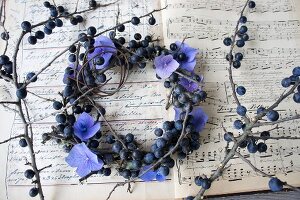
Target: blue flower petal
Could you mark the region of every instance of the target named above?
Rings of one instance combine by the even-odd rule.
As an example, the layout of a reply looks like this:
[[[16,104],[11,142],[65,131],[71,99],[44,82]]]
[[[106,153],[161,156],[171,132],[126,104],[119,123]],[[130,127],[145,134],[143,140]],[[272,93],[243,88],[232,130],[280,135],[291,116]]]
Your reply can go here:
[[[151,166],[144,166],[140,172],[140,176],[142,173],[143,175],[139,178],[146,182],[152,181],[152,180],[156,179],[156,171],[155,173],[152,169],[147,172],[144,174],[143,173],[148,170]]]
[[[185,87],[185,89],[189,91],[189,92],[193,92],[199,88],[198,84],[185,78],[180,78],[179,84],[180,84]]]
[[[194,72],[193,71],[196,65],[196,59],[195,59],[190,62],[181,62],[180,64],[180,68],[184,69],[190,72]]]
[[[175,60],[174,60],[172,55],[168,55],[166,56],[162,55],[155,58],[154,63],[156,68],[156,72],[159,77],[163,79],[167,78],[179,67],[179,63]]]
[[[111,58],[113,54],[117,52],[116,48],[114,44],[111,39],[105,36],[100,36],[96,38],[94,46],[95,46],[95,48],[94,52],[88,54],[88,59],[91,60],[90,63],[91,68],[93,66],[93,62],[92,58],[96,58],[98,56],[103,57],[105,62],[104,63],[103,65],[96,65],[97,70],[98,69],[102,69],[108,66],[110,58]]]
[[[88,161],[84,161],[81,165],[80,164],[76,170],[76,173],[81,177],[83,177],[89,174],[91,171],[89,168],[87,162],[88,164]]]
[[[86,156],[85,152],[82,148],[83,144],[78,144],[74,146],[71,150],[68,155],[65,159],[66,162],[72,167],[76,167],[78,166],[86,160]]]
[[[85,143],[79,143],[81,144],[76,144],[71,150],[69,154],[65,159],[68,164],[72,167],[77,167],[76,171],[78,175],[82,177],[87,175],[88,174],[92,171],[96,171],[101,169],[102,168],[104,164],[102,160],[98,159],[97,155],[90,151],[90,150],[86,145]]]
[[[199,132],[203,130],[208,120],[208,116],[207,115],[202,108],[199,107],[194,109],[193,110],[190,114],[194,117],[192,124],[194,125],[196,133],[197,132]]]
[[[92,137],[99,131],[101,127],[99,122],[96,123],[96,124],[89,128],[88,129],[86,133],[86,135],[84,135],[84,141],[87,140]]]
[[[94,125],[94,121],[93,117],[89,115],[90,114],[83,112],[85,113],[80,114],[73,126],[75,135],[83,141],[85,141],[87,140],[96,134],[97,131],[100,130],[100,124],[98,124],[98,123]]]
[[[207,115],[202,108],[198,107],[196,109],[195,107],[191,113],[188,113],[193,116],[193,120],[192,124],[194,125],[196,133],[197,132],[201,132],[204,128],[208,120],[208,116]],[[180,118],[181,109],[177,108],[174,108],[175,114],[175,120],[179,120]]]
[[[166,177],[158,172],[157,172],[156,176],[156,180],[160,182],[162,182],[166,180]]]

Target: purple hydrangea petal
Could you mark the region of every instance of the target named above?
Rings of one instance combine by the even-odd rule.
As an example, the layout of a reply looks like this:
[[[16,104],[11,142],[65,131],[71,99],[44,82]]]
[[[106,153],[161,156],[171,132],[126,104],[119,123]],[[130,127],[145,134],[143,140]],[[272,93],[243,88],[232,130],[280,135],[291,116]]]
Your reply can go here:
[[[179,120],[180,118],[180,113],[182,112],[181,109],[174,107],[175,115],[175,121]]]
[[[179,85],[180,83],[183,87],[184,85],[184,88],[190,92],[193,92],[198,89],[198,84],[185,78],[181,78],[179,82]]]
[[[96,124],[89,128],[87,130],[86,135],[85,133],[84,138],[85,140],[83,141],[87,140],[92,137],[99,131],[101,127],[99,122],[96,123]]]
[[[92,171],[96,171],[101,169],[102,168],[104,164],[102,160],[98,159],[97,155],[90,151],[84,142],[79,144],[76,144],[71,150],[69,154],[65,159],[68,164],[72,167],[77,167],[76,171],[78,175],[82,177],[86,175]]]
[[[88,161],[84,161],[81,165],[80,164],[76,170],[76,173],[81,177],[83,177],[89,174],[91,171],[88,167]]]
[[[140,179],[146,182],[152,181],[152,180],[156,179],[156,172],[155,172],[152,170],[150,170],[144,174],[144,172],[150,168],[152,166],[144,166],[141,171],[140,174],[140,175],[142,174],[143,174],[142,177],[141,175]]]
[[[76,167],[78,166],[86,160],[86,156],[85,152],[82,148],[82,144],[78,144],[74,146],[71,150],[68,155],[65,159],[66,162],[72,167]]]
[[[208,120],[208,116],[207,115],[202,108],[198,107],[199,108],[194,108],[192,112],[190,113],[188,113],[194,117],[193,120],[192,124],[194,125],[196,133],[197,132],[199,132],[203,130]],[[175,114],[175,121],[180,119],[180,113],[182,112],[181,109],[177,108],[174,108]]]
[[[163,79],[167,78],[179,67],[179,63],[175,60],[174,60],[172,55],[168,55],[166,56],[162,55],[155,58],[154,63],[156,68],[156,72],[159,77]]]
[[[208,116],[207,115],[202,108],[199,107],[194,109],[193,110],[190,114],[194,117],[193,122],[192,124],[194,125],[196,133],[197,132],[199,132],[203,130],[208,120]]]
[[[166,177],[158,172],[156,175],[156,179],[157,181],[162,182],[166,180]]]
[[[180,68],[184,69],[190,72],[193,72],[196,65],[196,59],[195,59],[190,62],[181,62],[180,64]]]
[[[85,141],[95,135],[96,133],[100,128],[100,124],[94,127],[94,120],[92,116],[91,116],[87,113],[83,112],[83,113],[79,115],[78,119],[76,121],[73,126],[75,135],[81,139],[83,141]],[[97,127],[99,129],[96,131]]]
[[[104,58],[105,61],[103,65],[97,65],[96,68],[98,69],[102,69],[108,66],[110,58],[111,58],[113,54],[117,51],[115,46],[111,39],[105,36],[100,36],[96,38],[94,46],[96,47],[94,51],[94,52],[88,54],[88,59],[96,58],[97,54],[98,55]],[[93,66],[93,62],[91,59],[90,64],[90,66]]]
[[[101,169],[103,167],[104,163],[101,159],[97,159],[99,160],[97,162],[93,162],[89,161],[87,162],[88,168],[92,171],[97,171]]]
[[[187,62],[193,62],[191,61],[195,60],[196,56],[197,55],[199,51],[196,49],[189,46],[188,44],[177,41],[175,42],[176,44],[180,49],[179,51],[181,54],[181,52],[186,54],[187,58]]]

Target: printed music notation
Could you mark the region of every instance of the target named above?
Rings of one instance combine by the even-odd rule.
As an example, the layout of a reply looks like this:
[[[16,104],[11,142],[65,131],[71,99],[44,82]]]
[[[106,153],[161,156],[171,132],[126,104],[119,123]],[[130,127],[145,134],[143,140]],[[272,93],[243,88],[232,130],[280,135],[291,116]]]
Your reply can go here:
[[[208,9],[206,10],[223,11],[234,11],[239,12],[244,2],[243,0],[230,0],[226,1],[210,0],[211,1],[203,0],[185,0],[187,1],[183,2],[180,0],[169,0],[167,2],[171,9],[199,10]],[[262,13],[271,12],[275,13],[280,12],[294,11],[295,7],[292,0],[269,0],[269,1],[261,3],[262,2],[257,2],[258,6],[252,12]]]

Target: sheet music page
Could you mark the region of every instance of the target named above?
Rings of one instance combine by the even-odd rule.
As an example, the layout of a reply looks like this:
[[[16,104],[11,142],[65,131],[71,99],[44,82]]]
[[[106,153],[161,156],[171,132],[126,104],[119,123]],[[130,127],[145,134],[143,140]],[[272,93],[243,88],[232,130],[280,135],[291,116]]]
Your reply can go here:
[[[62,145],[58,145],[55,141],[47,142],[45,145],[41,144],[41,134],[51,131],[51,125],[55,125],[55,116],[51,115],[53,111],[51,102],[36,96],[37,95],[47,99],[59,99],[58,92],[63,89],[62,77],[65,69],[68,65],[68,53],[61,57],[50,67],[38,77],[39,81],[30,85],[27,101],[31,118],[34,123],[33,127],[34,135],[34,146],[36,153],[38,167],[44,167],[52,163],[52,167],[41,172],[41,179],[46,199],[71,199],[75,200],[80,199],[88,200],[97,199],[105,199],[116,183],[125,180],[117,175],[117,171],[113,171],[111,177],[94,176],[88,179],[86,183],[80,185],[74,168],[70,168],[64,160],[67,155],[63,150]],[[153,129],[161,125],[162,119],[168,115],[165,109],[165,97],[163,84],[156,79],[155,72],[150,64],[146,69],[133,69],[125,86],[115,95],[109,98],[96,99],[106,110],[106,117],[115,131],[121,134],[133,133],[138,138],[138,142],[147,148],[147,144],[154,139]],[[80,25],[72,26],[68,20],[64,20],[65,27],[61,28],[55,28],[54,33],[44,39],[33,46],[28,44],[26,35],[21,47],[18,59],[19,63],[19,80],[23,80],[27,73],[31,71],[37,72],[56,55],[76,40],[79,32],[85,31],[88,26],[94,26],[100,31],[115,25],[117,9],[117,5],[101,8],[96,11],[84,14],[86,21]],[[19,147],[17,139],[1,147],[1,160],[6,169],[1,171],[0,199],[7,199],[11,200],[20,199],[21,195],[23,200],[32,199],[27,194],[32,185],[30,180],[25,179],[24,172],[28,167],[24,165],[29,158],[27,149]],[[35,24],[48,18],[50,12],[43,5],[41,1],[33,0],[8,0],[7,5],[7,20],[6,25],[14,44],[20,32],[20,24],[24,19]],[[173,182],[168,179],[165,184],[151,183],[136,183],[132,185],[135,192],[131,194],[126,192],[127,186],[117,189],[111,199],[173,199],[174,195]],[[144,0],[139,2],[131,0],[119,0],[120,10],[120,22],[128,20],[135,15],[140,16],[160,7],[160,1]],[[1,126],[6,133],[0,136],[3,140],[15,135],[23,133],[23,127],[18,115],[8,111],[9,115],[1,111],[1,118],[7,115],[6,121],[1,121]],[[126,25],[126,33],[132,33],[131,38],[137,31],[144,37],[155,32],[155,36],[162,36],[162,30],[159,25],[152,27],[146,25],[149,18],[143,18],[140,26]],[[119,71],[110,71],[106,75],[114,78],[109,82],[107,90],[115,88]],[[71,12],[75,9],[76,1],[56,0],[56,4],[65,6]],[[88,0],[80,0],[78,10],[82,10],[88,7]],[[109,132],[106,123],[102,122],[103,134]],[[162,22],[160,13],[154,13],[158,23]],[[7,88],[2,86],[0,93],[3,98]],[[100,3],[102,4],[113,2],[106,0]],[[13,90],[6,94],[16,95]],[[153,193],[153,191],[165,191],[162,193]],[[9,49],[10,56],[13,49]]]
[[[229,63],[224,59],[230,49],[223,46],[223,38],[232,35],[241,9],[245,2],[244,0],[231,0],[227,1],[215,0],[162,0],[162,6],[168,5],[168,9],[163,12],[164,38],[166,46],[177,40],[181,40],[186,36],[193,38],[185,40],[189,45],[199,48],[200,52],[198,59],[197,70],[204,74],[206,84],[205,88],[209,97],[202,107],[209,113],[210,118],[205,130],[201,135],[201,146],[199,150],[188,156],[187,160],[177,160],[178,169],[174,169],[175,183],[175,197],[181,197],[196,194],[200,188],[194,184],[194,177],[203,174],[210,175],[223,159],[226,144],[223,138],[224,133],[221,127],[222,122],[227,131],[234,131],[236,137],[237,133],[232,127],[233,121],[239,117],[235,113],[236,107],[233,99],[226,68]],[[293,67],[300,65],[300,2],[296,0],[271,0],[265,1],[257,0],[255,9],[246,15],[249,21],[247,24],[251,41],[247,42],[245,47],[238,50],[246,55],[239,70],[233,70],[235,83],[247,87],[247,94],[241,98],[241,103],[248,108],[250,117],[260,105],[270,106],[280,95],[284,90],[281,86],[280,81],[291,74]],[[241,149],[241,153],[260,169],[270,175],[277,174],[284,180],[295,186],[300,186],[300,156],[299,141],[282,141],[267,141],[268,149],[266,153],[256,154],[249,154],[247,150]],[[268,190],[268,178],[259,177],[250,167],[239,159],[235,158],[230,162],[230,166],[219,181],[213,183],[211,189],[206,192],[211,195],[261,190]],[[272,136],[299,136],[299,122],[288,122],[280,125],[278,130],[271,132]],[[299,106],[289,99],[277,109],[283,118],[299,112]],[[273,127],[267,127],[263,130],[267,130]]]

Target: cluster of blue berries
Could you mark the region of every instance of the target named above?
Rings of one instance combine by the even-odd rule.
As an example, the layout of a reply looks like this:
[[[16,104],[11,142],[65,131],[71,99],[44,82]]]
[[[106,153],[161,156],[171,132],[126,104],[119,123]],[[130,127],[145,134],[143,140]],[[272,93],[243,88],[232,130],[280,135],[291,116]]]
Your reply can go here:
[[[281,82],[282,87],[287,88],[291,86],[297,84],[295,83],[299,83],[300,70],[300,66],[293,68],[292,75],[290,77],[284,78]],[[296,91],[293,96],[293,100],[297,103],[300,103],[300,86],[298,86]]]

